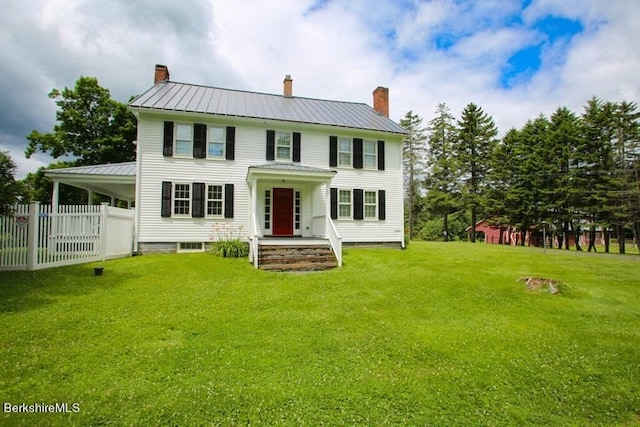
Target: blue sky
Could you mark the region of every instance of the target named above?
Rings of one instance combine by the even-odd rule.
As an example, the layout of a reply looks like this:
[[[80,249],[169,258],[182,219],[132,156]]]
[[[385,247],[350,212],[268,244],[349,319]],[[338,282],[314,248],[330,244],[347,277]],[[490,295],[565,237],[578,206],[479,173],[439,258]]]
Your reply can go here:
[[[640,102],[640,80],[636,77],[640,64],[640,3],[636,0],[411,0],[389,1],[351,0],[193,0],[184,3],[170,0],[112,0],[106,3],[86,0],[4,0],[0,24],[0,149],[8,151],[19,166],[19,178],[52,161],[46,154],[24,159],[25,137],[32,129],[51,131],[55,120],[55,107],[47,95],[51,89],[72,86],[81,75],[95,76],[122,103],[151,86],[155,63],[167,64],[175,81],[281,94],[284,74],[294,76],[294,95],[299,96],[372,103],[371,93],[379,84],[390,88],[391,117],[398,122],[409,109],[430,121],[438,103],[445,102],[457,118],[466,104],[474,101],[493,117],[502,134],[541,114],[551,115],[558,106],[566,106],[579,114],[589,97]]]

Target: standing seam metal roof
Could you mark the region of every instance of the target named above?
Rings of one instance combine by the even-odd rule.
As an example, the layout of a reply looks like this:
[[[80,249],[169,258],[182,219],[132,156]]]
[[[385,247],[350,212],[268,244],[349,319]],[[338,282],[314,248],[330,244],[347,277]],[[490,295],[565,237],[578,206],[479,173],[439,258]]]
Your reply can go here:
[[[325,100],[299,97],[287,97],[280,95],[234,90],[167,81],[158,83],[132,101],[129,106],[134,109],[145,109],[202,113],[207,114],[251,118],[267,119],[292,122],[316,124],[401,134],[407,134],[406,130],[387,117],[377,112],[364,103]]]

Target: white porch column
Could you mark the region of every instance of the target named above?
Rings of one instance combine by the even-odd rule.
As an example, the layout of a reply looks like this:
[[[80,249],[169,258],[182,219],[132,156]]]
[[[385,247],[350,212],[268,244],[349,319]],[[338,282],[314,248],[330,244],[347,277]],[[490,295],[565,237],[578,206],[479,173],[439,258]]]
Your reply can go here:
[[[91,190],[87,190],[88,198],[87,205],[92,205],[93,193]]]

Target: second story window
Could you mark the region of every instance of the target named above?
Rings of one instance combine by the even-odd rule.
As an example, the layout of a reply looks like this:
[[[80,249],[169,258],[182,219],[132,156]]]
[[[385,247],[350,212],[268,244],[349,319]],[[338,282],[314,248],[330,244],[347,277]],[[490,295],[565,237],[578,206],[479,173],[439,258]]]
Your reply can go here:
[[[175,143],[175,151],[174,151],[176,155],[187,155],[191,157],[193,149],[193,134],[191,125],[181,124],[176,124]]]
[[[225,158],[225,135],[224,128],[220,127],[209,127],[208,132],[208,141],[207,156],[211,158]]]
[[[291,143],[291,133],[285,132],[276,132],[276,145],[275,149],[276,153],[276,160],[283,160],[290,161],[291,159],[292,144]]]
[[[338,166],[351,166],[352,147],[350,138],[339,138],[338,143]]]
[[[377,150],[377,142],[372,140],[365,140],[364,143],[363,162],[364,168],[371,169],[376,169],[378,165],[377,164],[377,158],[376,154]]]

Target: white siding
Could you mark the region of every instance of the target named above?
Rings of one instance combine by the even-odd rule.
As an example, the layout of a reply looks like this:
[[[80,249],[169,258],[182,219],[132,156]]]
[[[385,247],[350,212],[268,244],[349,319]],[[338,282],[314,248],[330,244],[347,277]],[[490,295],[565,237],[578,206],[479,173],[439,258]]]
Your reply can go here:
[[[139,185],[137,189],[137,212],[140,216],[139,223],[139,241],[144,243],[161,242],[210,242],[215,226],[223,224],[241,232],[244,239],[250,231],[249,222],[249,191],[246,181],[248,167],[266,163],[266,129],[301,132],[301,164],[329,170],[329,135],[385,140],[385,171],[345,168],[334,168],[337,172],[330,186],[343,189],[386,190],[386,220],[333,220],[344,242],[398,242],[402,241],[403,215],[401,152],[401,136],[349,130],[337,132],[336,128],[231,118],[227,120],[177,113],[140,112],[138,130],[138,153],[140,165]],[[192,218],[161,218],[161,193],[162,181],[183,182],[202,182],[210,184],[234,183],[234,219]],[[187,123],[201,123],[220,126],[235,126],[235,160],[231,161],[163,156],[163,124],[165,120]],[[324,185],[294,184],[289,186],[302,191],[302,216],[301,233],[312,236],[318,227],[318,220],[314,224],[313,216],[323,215],[327,210],[325,202],[326,189]],[[264,223],[264,189],[270,185],[262,182],[257,194],[258,223],[262,235]]]

